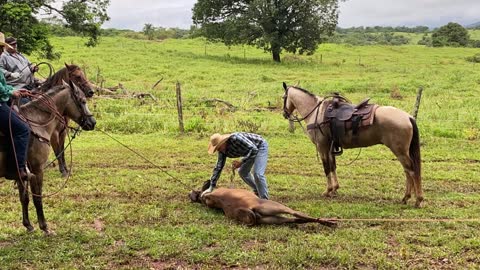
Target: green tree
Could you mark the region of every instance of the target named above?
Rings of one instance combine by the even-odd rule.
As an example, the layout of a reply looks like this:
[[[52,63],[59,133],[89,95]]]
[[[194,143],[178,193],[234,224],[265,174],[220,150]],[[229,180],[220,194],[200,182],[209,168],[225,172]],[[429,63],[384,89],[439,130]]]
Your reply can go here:
[[[40,14],[48,14],[59,17],[65,26],[89,38],[86,44],[88,46],[95,46],[98,42],[98,38],[100,34],[100,27],[108,18],[106,11],[110,0],[72,0],[64,1],[60,9],[53,6],[54,0],[0,0],[0,31],[4,32],[7,36],[15,36],[19,41],[19,50],[26,53],[30,53],[35,50],[41,51],[44,56],[50,58],[54,56],[53,49],[48,39],[50,29],[46,24],[39,21],[36,16]]]
[[[149,40],[153,40],[155,31],[155,29],[153,25],[149,23],[146,23],[144,26],[142,31],[147,38]]]
[[[432,44],[434,47],[451,46],[467,46],[469,40],[469,36],[468,32],[464,27],[457,23],[451,22],[441,27],[432,34]]]
[[[201,34],[211,40],[222,40],[226,45],[241,44],[255,45],[272,53],[273,61],[280,62],[280,53],[284,50],[288,52],[303,54],[303,53],[312,54],[321,42],[334,32],[338,19],[338,0],[198,0],[193,9],[193,20],[195,24],[201,26]]]

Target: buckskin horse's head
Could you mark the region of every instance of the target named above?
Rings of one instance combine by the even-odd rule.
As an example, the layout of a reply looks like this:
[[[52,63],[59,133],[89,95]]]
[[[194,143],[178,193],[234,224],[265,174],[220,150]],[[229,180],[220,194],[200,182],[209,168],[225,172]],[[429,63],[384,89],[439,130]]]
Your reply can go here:
[[[66,83],[65,87],[69,89],[70,95],[70,99],[66,104],[65,111],[65,115],[72,119],[72,120],[78,124],[85,130],[94,130],[96,123],[95,119],[87,107],[87,103],[85,95],[76,84],[71,81],[68,85]]]
[[[283,106],[283,117],[288,120],[295,109],[295,108],[292,102],[288,98],[288,92],[289,88],[285,82],[283,82],[283,87],[285,91],[283,98],[284,103]]]

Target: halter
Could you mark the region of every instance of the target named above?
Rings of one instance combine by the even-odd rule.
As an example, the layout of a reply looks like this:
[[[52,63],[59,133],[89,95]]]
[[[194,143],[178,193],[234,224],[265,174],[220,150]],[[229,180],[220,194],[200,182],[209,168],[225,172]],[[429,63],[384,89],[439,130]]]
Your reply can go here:
[[[70,93],[75,104],[81,115],[81,117],[79,123],[80,127],[84,127],[83,126],[88,119],[89,117],[93,117],[93,114],[90,113],[90,114],[85,111],[83,105],[80,101],[81,97],[78,96],[80,91],[76,89],[75,85],[71,80],[71,84],[69,86],[71,90]]]
[[[80,68],[77,67],[77,68],[72,71],[71,71],[67,69],[67,79],[69,82],[73,82],[78,85],[81,90],[82,88],[82,90],[85,94],[87,96],[85,89],[91,89],[88,84],[88,80],[84,79],[86,80],[79,81],[75,80],[75,83],[72,79],[72,78],[71,74]],[[89,95],[88,97],[90,97]]]

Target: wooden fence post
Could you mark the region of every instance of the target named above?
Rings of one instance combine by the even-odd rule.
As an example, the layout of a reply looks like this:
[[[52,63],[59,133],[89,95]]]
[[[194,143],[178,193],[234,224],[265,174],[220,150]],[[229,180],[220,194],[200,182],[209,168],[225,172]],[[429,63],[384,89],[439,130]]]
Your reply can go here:
[[[290,133],[294,133],[295,131],[295,126],[293,121],[289,119],[289,129],[288,129]]]
[[[180,82],[177,81],[176,86],[176,91],[177,105],[178,117],[179,125],[179,129],[181,133],[184,133],[183,113],[182,103],[181,92],[181,87]]]
[[[417,118],[417,116],[420,104],[422,94],[423,90],[423,86],[420,86],[417,93],[416,100],[413,113],[413,116],[416,120]]]

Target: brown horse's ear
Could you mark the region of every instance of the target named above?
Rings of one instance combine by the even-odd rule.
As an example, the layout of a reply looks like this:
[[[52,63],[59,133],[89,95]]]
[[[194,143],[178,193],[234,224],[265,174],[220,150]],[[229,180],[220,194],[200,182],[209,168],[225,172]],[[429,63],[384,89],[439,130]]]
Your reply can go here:
[[[66,70],[70,70],[71,66],[66,63],[64,63],[66,68],[68,69]]]
[[[286,83],[284,81],[283,83],[283,87],[286,92],[287,89],[288,88]]]

